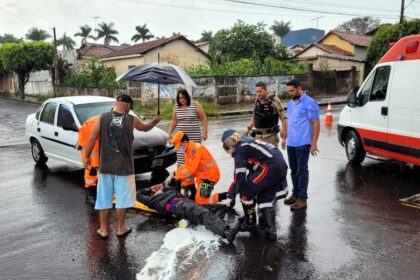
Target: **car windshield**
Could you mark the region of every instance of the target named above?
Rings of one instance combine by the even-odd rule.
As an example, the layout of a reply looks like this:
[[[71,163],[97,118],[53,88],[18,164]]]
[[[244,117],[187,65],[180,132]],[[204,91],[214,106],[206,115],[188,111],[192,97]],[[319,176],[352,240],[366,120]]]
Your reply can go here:
[[[74,105],[75,112],[79,120],[80,124],[82,124],[88,119],[96,115],[99,115],[106,112],[111,111],[116,102],[113,101],[109,102],[92,103],[84,104]],[[137,113],[132,110],[128,113],[131,115],[139,117]]]

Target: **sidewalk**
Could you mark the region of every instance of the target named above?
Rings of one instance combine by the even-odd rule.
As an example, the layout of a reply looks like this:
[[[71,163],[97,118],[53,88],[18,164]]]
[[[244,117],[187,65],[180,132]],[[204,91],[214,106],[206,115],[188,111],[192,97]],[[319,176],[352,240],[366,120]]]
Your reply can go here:
[[[219,105],[219,110],[220,116],[224,116],[243,115],[252,114],[253,112],[254,107],[254,103],[247,103],[243,104],[244,103],[240,104]],[[345,95],[334,95],[332,96],[315,96],[314,98],[318,103],[320,107],[323,107],[328,105],[329,102],[332,105],[345,104],[346,102],[347,96]]]

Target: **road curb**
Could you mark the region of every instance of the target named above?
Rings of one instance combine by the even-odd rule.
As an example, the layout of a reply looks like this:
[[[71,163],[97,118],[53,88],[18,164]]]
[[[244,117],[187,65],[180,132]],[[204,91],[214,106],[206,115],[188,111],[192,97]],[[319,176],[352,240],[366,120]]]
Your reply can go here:
[[[26,103],[35,104],[39,105],[43,103],[38,101],[25,100],[14,98],[5,96],[1,96],[0,94],[0,98],[4,99],[18,102],[22,102]]]

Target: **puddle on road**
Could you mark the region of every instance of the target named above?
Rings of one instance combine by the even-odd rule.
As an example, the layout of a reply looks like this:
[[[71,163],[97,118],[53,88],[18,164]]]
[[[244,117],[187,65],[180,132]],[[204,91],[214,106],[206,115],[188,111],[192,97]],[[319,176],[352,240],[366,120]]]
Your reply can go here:
[[[136,276],[136,280],[155,279],[202,279],[205,273],[209,263],[214,255],[219,249],[221,238],[215,235],[201,226],[183,229],[179,228],[173,229],[167,233],[163,241],[163,245],[148,258],[144,267]]]

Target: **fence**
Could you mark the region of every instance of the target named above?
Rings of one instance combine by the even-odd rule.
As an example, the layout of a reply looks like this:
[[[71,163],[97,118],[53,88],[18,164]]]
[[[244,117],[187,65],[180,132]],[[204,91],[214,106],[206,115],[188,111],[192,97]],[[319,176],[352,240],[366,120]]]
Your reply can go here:
[[[314,71],[310,63],[308,74],[292,75],[265,76],[247,77],[203,77],[193,78],[198,87],[186,89],[191,93],[193,98],[214,102],[218,104],[228,104],[245,102],[255,100],[255,85],[258,81],[262,81],[266,83],[270,94],[276,94],[284,97],[287,96],[286,87],[286,83],[290,80],[294,78],[298,79],[301,83],[303,89],[308,90],[311,95],[329,95],[344,94],[354,87],[358,85],[358,73],[354,66],[351,70],[341,71]],[[115,97],[123,93],[127,93],[144,104],[155,103],[158,97],[158,85],[149,83],[128,82],[127,90],[121,89],[112,89],[114,90],[91,88],[81,88],[83,89],[64,87],[59,87],[55,88],[55,93],[61,95],[101,95]],[[184,85],[160,85],[160,97],[162,102],[174,100],[178,89]]]

